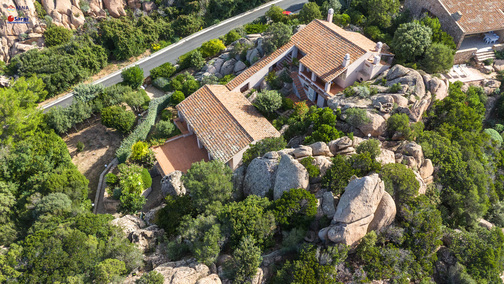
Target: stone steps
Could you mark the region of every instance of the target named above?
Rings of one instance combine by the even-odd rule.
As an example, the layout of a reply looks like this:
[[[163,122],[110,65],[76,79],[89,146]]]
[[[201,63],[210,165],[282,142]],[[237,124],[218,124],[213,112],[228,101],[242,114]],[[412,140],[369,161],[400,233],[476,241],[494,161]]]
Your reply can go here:
[[[493,50],[489,50],[491,51],[480,51],[476,53],[476,57],[479,62],[482,62],[488,59],[496,59],[495,54]]]

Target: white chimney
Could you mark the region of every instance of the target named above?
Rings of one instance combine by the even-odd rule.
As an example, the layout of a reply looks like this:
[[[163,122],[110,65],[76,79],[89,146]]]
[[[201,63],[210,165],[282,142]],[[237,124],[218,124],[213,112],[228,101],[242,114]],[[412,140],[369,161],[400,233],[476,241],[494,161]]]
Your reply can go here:
[[[380,61],[381,57],[379,55],[375,55],[374,58],[373,64],[375,65],[379,65],[378,64]]]
[[[350,54],[347,53],[344,57],[342,65],[343,67],[347,67],[349,65],[350,61]]]
[[[327,21],[330,23],[334,22],[333,21],[333,17],[334,11],[331,7],[328,11]]]
[[[383,46],[383,43],[382,42],[378,42],[376,46],[376,50],[379,54],[380,53]]]

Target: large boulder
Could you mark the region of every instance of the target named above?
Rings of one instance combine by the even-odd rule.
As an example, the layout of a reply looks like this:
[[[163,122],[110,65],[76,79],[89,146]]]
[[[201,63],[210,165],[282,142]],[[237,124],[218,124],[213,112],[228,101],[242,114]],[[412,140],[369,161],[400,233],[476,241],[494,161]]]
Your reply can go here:
[[[235,65],[233,70],[235,74],[239,73],[247,68],[247,66],[242,61],[238,61]]]
[[[246,196],[253,194],[261,197],[265,197],[269,190],[274,187],[275,183],[277,167],[278,167],[279,163],[277,159],[255,158],[249,165],[247,169],[243,183],[243,191]]]
[[[432,175],[434,171],[433,165],[431,160],[429,159],[425,159],[419,170],[419,173],[422,178],[425,179]]]
[[[329,142],[328,146],[329,146],[331,153],[335,155],[339,152],[349,147],[352,147],[353,145],[353,141],[349,137],[345,136]]]
[[[371,134],[371,136],[376,137],[381,135],[385,132],[386,128],[386,120],[380,115],[376,113],[368,111],[367,114],[367,118],[368,118],[370,122],[364,124],[358,127],[359,130],[365,135]]]
[[[310,146],[312,150],[312,155],[315,156],[321,156],[319,155],[328,156],[332,156],[331,150],[330,149],[328,145],[324,142],[317,142],[310,145]]]
[[[198,280],[195,284],[220,284],[222,283],[221,280],[217,274],[212,274]]]
[[[426,90],[423,78],[418,71],[399,65],[395,65],[395,66],[391,68],[386,77],[387,81],[386,86],[391,86],[397,83],[404,85],[409,87],[407,92],[417,96],[420,98],[424,97],[426,93]]]
[[[381,231],[384,228],[390,225],[394,221],[396,214],[396,205],[393,199],[388,192],[384,192],[381,200],[374,214],[374,217],[368,227],[368,232],[373,230],[377,232]]]
[[[383,149],[382,147],[380,155],[377,158],[376,156],[376,161],[380,162],[383,165],[393,163],[395,163],[395,153],[392,151],[387,149]]]
[[[110,16],[117,18],[122,16],[126,16],[126,11],[125,13],[124,7],[125,5],[124,0],[103,0],[104,5],[108,12],[109,12]]]
[[[163,194],[163,196],[167,196],[169,194],[174,196],[178,196],[185,195],[186,193],[186,188],[185,188],[181,179],[183,174],[181,171],[177,170],[163,177],[161,181],[161,190]]]
[[[427,185],[424,180],[417,171],[413,171],[415,175],[416,180],[419,182],[419,186],[418,193],[419,195],[424,194],[425,194],[427,189]]]
[[[324,193],[322,199],[322,210],[324,214],[325,215],[329,218],[333,218],[336,209],[335,208],[335,202],[333,193],[329,191]]]
[[[384,184],[377,174],[373,174],[362,178],[357,178],[351,181],[347,186],[339,201],[333,220],[334,223],[344,223],[348,224],[364,218],[375,213],[375,211],[382,198],[384,191]]]
[[[342,243],[346,245],[353,246],[361,239],[366,235],[369,224],[373,220],[374,216],[373,214],[368,216],[351,223],[339,223],[335,225],[330,227],[327,231],[327,238],[333,242],[338,243]]]
[[[85,13],[95,19],[103,19],[107,16],[105,11],[103,8],[103,1],[101,0],[89,0],[89,10]]]
[[[137,231],[143,228],[147,225],[146,224],[143,220],[138,217],[131,215],[125,215],[125,216],[110,221],[111,224],[120,227],[127,236],[128,236],[133,232]]]
[[[225,60],[220,58],[216,58],[213,63],[214,68],[215,66],[215,70],[214,74],[216,73],[220,73],[222,67],[225,61]]]
[[[229,60],[224,62],[219,72],[220,73],[225,76],[225,75],[229,75],[233,73],[235,65],[237,61],[235,59],[231,59]]]
[[[64,0],[42,0],[42,4],[44,9],[46,10],[47,14],[51,16],[53,20],[53,24],[64,27],[68,29],[75,29],[83,25],[85,21],[84,14],[80,9],[78,1]]]
[[[324,156],[315,156],[314,159],[313,164],[319,168],[320,172],[320,176],[324,176],[328,168],[329,169],[331,167],[332,163],[331,158]]]
[[[328,107],[334,110],[340,108],[343,110],[345,110],[349,108],[367,108],[370,104],[371,106],[372,102],[371,99],[358,97],[359,96],[347,97],[346,97],[342,94],[338,95],[336,95],[329,98],[327,104],[328,102]]]
[[[237,190],[240,193],[237,195],[241,195],[243,192],[243,185],[247,167],[246,165],[242,165],[236,169],[233,173],[232,180],[233,184],[233,188]]]
[[[409,110],[408,114],[410,119],[416,122],[420,121],[422,117],[424,112],[426,111],[430,104],[432,99],[430,95],[429,95],[424,98],[415,102],[414,103]],[[430,94],[430,92],[427,93]]]
[[[194,259],[189,259],[191,260],[186,260],[174,262],[170,262],[159,265],[153,270],[162,274],[165,280],[164,283],[173,284],[195,284],[198,280],[207,276],[210,274],[210,269],[206,265],[197,263]]]
[[[164,234],[164,230],[159,228],[155,225],[142,229],[134,231],[129,234],[128,238],[132,243],[136,244],[139,249],[143,252],[149,252],[153,250],[157,245],[157,240],[162,239]]]
[[[305,157],[313,155],[312,154],[312,148],[308,146],[301,146],[297,148],[293,151],[293,154],[296,159]]]
[[[413,156],[418,165],[422,165],[424,162],[424,158],[423,151],[421,146],[414,142],[409,142],[402,145],[399,149],[401,150],[402,154],[406,155]]]
[[[410,70],[402,65],[396,64],[389,70],[386,76],[387,81],[393,80],[397,78],[402,77],[409,73]]]
[[[300,188],[309,189],[309,176],[307,171],[305,167],[297,161],[290,156],[282,153],[280,162],[278,165],[275,182],[274,189],[274,199],[276,200],[280,198],[284,192],[288,191],[294,188]]]

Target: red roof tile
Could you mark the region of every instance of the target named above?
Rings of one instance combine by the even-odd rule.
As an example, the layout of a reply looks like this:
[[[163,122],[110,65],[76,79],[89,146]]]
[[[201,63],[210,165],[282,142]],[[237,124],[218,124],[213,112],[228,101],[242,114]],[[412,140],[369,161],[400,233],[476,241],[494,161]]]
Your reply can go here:
[[[461,26],[465,33],[471,34],[472,33],[478,33],[504,29],[504,0],[440,0],[451,15],[459,11],[462,13],[462,17],[457,23]]]
[[[205,85],[197,91],[180,103],[177,108],[192,128],[194,132],[213,158],[225,162],[229,161],[232,157],[254,141],[260,140],[267,137],[279,137],[280,133],[275,129],[267,119],[263,117],[247,99],[240,92],[230,92],[225,86],[217,85]]]

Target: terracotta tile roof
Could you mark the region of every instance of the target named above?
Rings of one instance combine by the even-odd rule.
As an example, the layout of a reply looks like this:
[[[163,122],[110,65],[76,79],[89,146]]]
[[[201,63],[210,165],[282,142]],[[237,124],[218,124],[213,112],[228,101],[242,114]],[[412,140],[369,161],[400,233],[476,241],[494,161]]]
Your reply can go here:
[[[273,52],[271,55],[264,57],[251,66],[225,85],[230,91],[237,87],[244,82],[253,75],[270,63],[277,59],[278,55],[279,56],[294,45],[290,42]]]
[[[330,82],[347,69],[341,65],[345,54],[350,54],[350,64],[356,60],[375,48],[376,44],[361,34],[347,31],[331,23],[320,20],[314,20],[302,30],[294,35],[291,40],[302,52],[307,54],[299,61],[312,71],[325,82]]]
[[[234,89],[268,64],[278,59],[281,54],[289,49],[294,45],[302,51],[306,55],[299,61],[302,63],[323,80],[327,82],[331,81],[342,73],[345,69],[341,64],[346,53],[350,53],[351,63],[365,54],[366,52],[375,48],[376,44],[372,41],[359,33],[347,31],[329,22],[316,19],[300,31],[293,35],[289,43],[288,43],[268,56],[263,58],[232,80],[226,85],[230,91]]]
[[[247,99],[240,92],[230,92],[225,86],[217,85],[205,85],[183,101],[177,107],[194,131],[194,132],[213,158],[225,162],[229,161],[232,157],[252,142],[268,137],[279,137],[280,133],[273,127],[267,119],[263,117]]]
[[[504,29],[504,0],[440,0],[451,15],[459,11],[462,13],[462,18],[456,23],[463,29],[465,33],[478,33]]]

